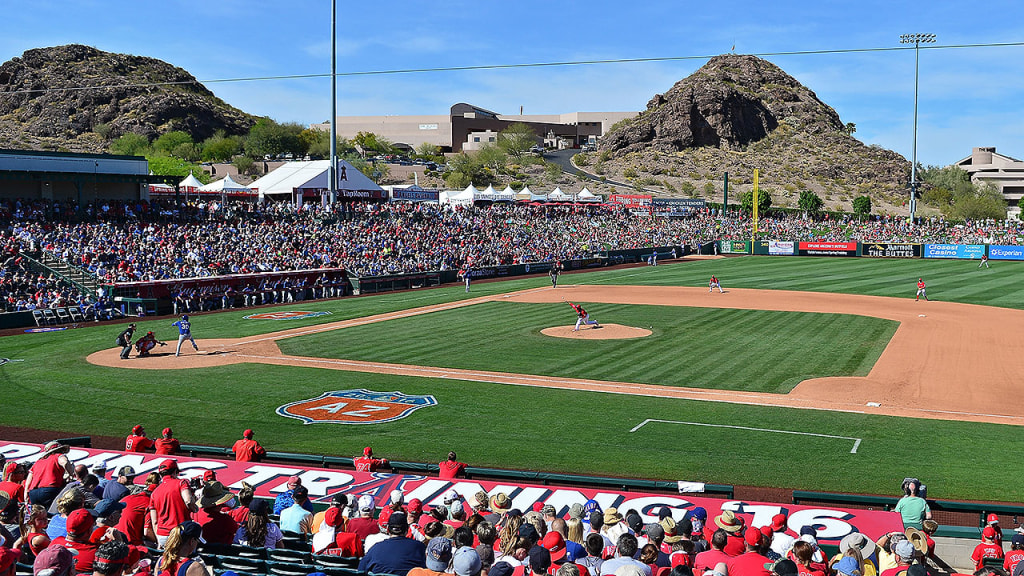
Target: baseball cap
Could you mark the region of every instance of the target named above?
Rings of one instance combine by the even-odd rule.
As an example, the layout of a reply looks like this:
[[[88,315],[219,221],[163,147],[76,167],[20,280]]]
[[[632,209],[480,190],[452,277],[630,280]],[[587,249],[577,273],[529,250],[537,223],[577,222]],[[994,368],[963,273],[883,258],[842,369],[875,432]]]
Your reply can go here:
[[[289,489],[293,489],[297,486],[301,484],[301,479],[297,476],[290,476],[287,481],[287,485]]]
[[[120,477],[133,478],[137,475],[135,469],[131,466],[123,466],[117,470],[117,475]]]
[[[836,573],[844,574],[848,576],[854,576],[855,572],[859,570],[858,564],[855,558],[851,556],[844,556],[835,566]]]
[[[905,560],[909,560],[913,558],[915,553],[915,549],[913,545],[910,541],[905,539],[896,544],[895,551],[896,555]]]
[[[270,508],[269,502],[266,500],[257,498],[252,500],[249,506],[250,512],[259,515],[265,515],[269,514]]]
[[[254,434],[253,430],[251,429],[247,429],[243,431],[243,437],[246,438],[252,438]]]
[[[524,523],[518,529],[517,533],[518,537],[530,540],[535,542],[539,539],[539,535],[536,529],[532,524]]]
[[[390,496],[390,502],[393,504],[400,504],[403,502],[404,498],[402,491],[397,489],[391,491]]]
[[[498,561],[488,571],[488,576],[513,576],[514,572],[514,567],[507,562],[502,562]],[[1024,565],[1024,563],[1020,564]]]
[[[584,509],[583,505],[577,502],[571,505],[568,512],[568,518],[582,519],[583,517]]]
[[[990,539],[995,538],[997,533],[994,528],[990,526],[986,526],[982,533],[983,537]]]
[[[531,570],[536,573],[545,574],[552,563],[551,556],[548,550],[540,546],[533,546],[529,552],[529,562]]]
[[[364,448],[363,452],[364,456],[368,456],[372,455],[372,448],[368,446]]]
[[[216,472],[213,470],[205,470],[202,477],[203,482],[210,482],[216,480]]]
[[[771,526],[772,530],[777,532],[786,530],[787,515],[779,513],[773,516]]]
[[[816,529],[812,526],[802,526],[799,532],[800,536],[808,535],[816,537]]]
[[[998,515],[994,513],[990,513],[987,517],[987,524],[995,524],[999,523],[999,519]]]
[[[336,527],[340,524],[343,517],[339,508],[335,507],[330,507],[325,513],[324,521],[327,525],[332,527]]]
[[[107,470],[106,464],[103,462],[99,462],[94,464],[90,470],[91,473],[98,476],[104,476]]]
[[[73,565],[76,552],[57,544],[53,544],[38,554],[33,564],[33,572],[34,576],[58,576],[69,572]]]
[[[348,498],[345,494],[341,492],[336,492],[332,497],[331,501],[333,505],[337,505],[344,506],[348,504]]]
[[[457,576],[475,576],[481,572],[482,566],[482,562],[479,555],[475,549],[467,546],[463,546],[456,550],[453,557],[453,565],[454,571]]]
[[[292,492],[294,497],[301,499],[308,497],[308,489],[307,487],[299,485],[294,488]]]
[[[447,505],[452,503],[461,499],[458,493],[455,489],[450,489],[444,493],[443,499],[443,503]]]
[[[408,512],[422,512],[423,508],[422,502],[419,498],[414,498],[408,502],[407,506]]]
[[[650,540],[662,540],[665,535],[665,531],[663,527],[659,524],[654,524],[649,526],[646,531],[647,535]]]
[[[445,572],[452,557],[452,541],[445,537],[439,536],[430,540],[426,547],[426,568],[439,572]]]
[[[112,499],[103,499],[96,503],[93,510],[96,516],[103,518],[106,518],[117,512],[122,510],[127,506],[123,503]]]
[[[744,538],[745,541],[748,545],[756,547],[760,545],[763,536],[759,530],[754,528],[750,528],[745,531]]]
[[[408,520],[405,512],[399,511],[394,511],[388,519],[387,528],[388,533],[393,535],[400,534],[404,534],[408,527]]]
[[[372,495],[364,494],[358,498],[357,503],[358,510],[362,512],[368,512],[374,510],[375,503]]]
[[[143,432],[145,428],[141,425],[135,425],[132,429],[132,433],[135,434],[139,434]]]
[[[551,560],[556,561],[562,559],[566,553],[566,544],[563,536],[558,531],[551,531],[546,534],[541,542],[542,547],[549,551]]]
[[[158,472],[163,473],[169,473],[178,472],[179,470],[176,460],[172,459],[167,459],[162,461],[158,468]]]
[[[85,534],[91,531],[95,524],[95,518],[91,510],[83,508],[79,508],[68,515],[66,522],[67,531],[79,534]]]
[[[556,511],[554,506],[550,504],[545,504],[542,508],[540,512],[545,515],[555,515]]]
[[[202,526],[194,521],[185,521],[180,524],[178,528],[181,530],[181,536],[185,539],[197,539],[202,543],[206,543],[205,539],[202,536]],[[261,500],[259,501],[266,502]]]
[[[162,434],[165,436],[169,436],[173,434],[172,428],[168,427],[167,427],[163,429]]]

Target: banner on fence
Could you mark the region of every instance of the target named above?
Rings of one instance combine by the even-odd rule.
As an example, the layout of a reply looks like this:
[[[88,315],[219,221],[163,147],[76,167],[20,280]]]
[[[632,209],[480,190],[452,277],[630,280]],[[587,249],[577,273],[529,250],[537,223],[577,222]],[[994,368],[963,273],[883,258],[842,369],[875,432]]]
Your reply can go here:
[[[767,241],[768,255],[793,255],[795,248],[795,242],[791,241],[777,241],[772,240]]]
[[[784,512],[789,514],[788,527],[797,534],[802,526],[814,525],[817,530],[817,540],[835,544],[845,536],[858,530],[873,540],[888,532],[903,530],[901,516],[893,512],[746,501],[734,501],[694,496],[569,487],[555,487],[514,482],[450,480],[420,476],[361,472],[310,467],[182,457],[175,457],[185,479],[201,475],[207,470],[216,470],[218,480],[232,490],[239,490],[243,481],[253,486],[258,497],[272,498],[288,490],[287,481],[290,476],[299,476],[313,501],[328,502],[333,494],[344,491],[351,500],[360,495],[371,494],[377,502],[386,502],[391,490],[400,489],[407,501],[415,498],[432,507],[443,505],[444,494],[452,488],[469,502],[480,489],[493,495],[503,491],[512,499],[512,506],[520,510],[532,510],[535,503],[551,504],[559,517],[567,514],[572,504],[594,499],[606,510],[611,507],[637,510],[645,523],[658,522],[658,512],[664,507],[673,508],[676,520],[681,519],[685,510],[700,506],[707,510],[709,521],[727,509],[744,516],[747,526],[759,527],[771,524],[773,515]],[[68,454],[70,461],[92,468],[94,464],[103,463],[112,471],[126,465],[132,466],[141,480],[169,457],[159,455],[72,448]],[[12,461],[33,462],[43,455],[41,444],[0,442],[0,452]]]
[[[923,248],[923,258],[930,258],[957,259],[980,259],[985,253],[985,245],[969,245],[947,244],[925,244]]]
[[[995,260],[1024,260],[1024,246],[992,245],[989,248],[989,258]]]
[[[862,248],[862,256],[878,258],[915,258],[921,256],[921,244],[897,243],[863,243]]]
[[[723,254],[750,254],[750,241],[743,241],[721,240],[719,243],[719,252]]]
[[[799,242],[798,247],[798,254],[804,256],[858,256],[858,242]]]

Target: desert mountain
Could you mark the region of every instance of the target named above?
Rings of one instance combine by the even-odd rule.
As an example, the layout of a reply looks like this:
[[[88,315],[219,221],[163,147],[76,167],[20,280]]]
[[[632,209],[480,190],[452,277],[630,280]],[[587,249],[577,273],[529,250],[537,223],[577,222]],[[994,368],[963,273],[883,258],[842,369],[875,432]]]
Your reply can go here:
[[[82,44],[29,50],[0,66],[0,148],[52,150],[61,149],[80,152],[103,152],[111,140],[131,131],[151,138],[172,130],[186,131],[198,142],[223,129],[228,134],[245,134],[256,119],[226,104],[184,70],[157,59],[105,52]]]
[[[827,206],[849,209],[853,196],[868,195],[876,205],[898,210],[909,180],[910,165],[902,156],[876,146],[867,146],[853,137],[834,109],[820,100],[815,93],[772,63],[750,55],[725,55],[712,58],[707,64],[663,93],[654,96],[639,116],[619,124],[601,141],[599,154],[583,159],[597,165],[597,170],[613,180],[629,179],[643,187],[690,196],[706,196],[720,201],[722,174],[729,171],[731,183],[738,183],[740,190],[748,189],[753,169],[760,169],[761,188],[770,190],[776,205],[794,206],[800,190],[810,190],[825,198]]]

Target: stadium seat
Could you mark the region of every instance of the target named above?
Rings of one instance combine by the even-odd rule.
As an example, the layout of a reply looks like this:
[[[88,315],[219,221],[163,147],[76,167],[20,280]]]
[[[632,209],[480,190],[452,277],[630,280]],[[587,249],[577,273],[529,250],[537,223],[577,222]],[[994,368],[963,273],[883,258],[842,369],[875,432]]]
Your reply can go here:
[[[983,567],[992,568],[1003,569],[1004,559],[1002,558],[983,558]]]
[[[73,322],[83,322],[85,319],[84,315],[78,307],[69,307],[68,312],[70,317]]]
[[[42,310],[36,309],[32,311],[33,318],[37,326],[43,326],[46,322],[45,318],[44,318]]]
[[[231,556],[217,556],[219,569],[235,571],[240,574],[265,574],[267,569],[265,561],[261,559],[237,557]]]
[[[53,309],[46,308],[42,310],[43,316],[47,324],[54,325],[58,324],[58,319],[56,314]]]
[[[16,565],[15,574],[19,576],[31,576],[33,573],[33,566],[30,564],[26,564],[19,562]]]
[[[54,309],[57,316],[59,323],[63,324],[71,321],[71,318],[68,312],[67,308],[62,307]]]
[[[329,576],[365,576],[365,574],[354,567],[350,568],[348,567],[334,566],[316,565],[317,570]]]
[[[309,564],[303,564],[295,562],[267,562],[267,573],[276,576],[304,576],[317,571],[316,566]]]
[[[355,557],[348,557],[331,555],[315,554],[311,556],[313,562],[317,567],[322,569],[327,568],[337,568],[356,569],[361,558]]]
[[[282,531],[283,538],[282,541],[282,546],[286,549],[293,551],[307,551],[311,548],[305,535],[287,531]]]
[[[267,560],[274,562],[289,562],[299,564],[309,564],[312,562],[311,557],[311,552],[307,550],[283,549],[279,549],[267,550]]]

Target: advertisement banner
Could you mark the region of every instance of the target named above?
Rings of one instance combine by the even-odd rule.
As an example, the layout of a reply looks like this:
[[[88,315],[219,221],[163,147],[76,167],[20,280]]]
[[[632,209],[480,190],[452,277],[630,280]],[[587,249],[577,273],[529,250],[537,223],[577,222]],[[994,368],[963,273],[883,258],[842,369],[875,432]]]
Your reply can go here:
[[[799,533],[800,527],[812,525],[817,528],[817,540],[834,544],[850,533],[858,531],[875,540],[885,533],[903,530],[901,516],[894,512],[747,501],[735,501],[680,494],[633,492],[589,488],[559,487],[503,481],[449,480],[430,477],[274,464],[229,461],[175,456],[183,478],[201,476],[205,470],[215,470],[218,481],[236,492],[244,481],[253,486],[257,497],[272,498],[286,491],[288,478],[294,475],[299,476],[314,502],[327,503],[335,493],[345,492],[351,501],[363,494],[374,495],[376,502],[386,502],[392,489],[402,490],[406,501],[416,498],[431,507],[443,505],[444,493],[453,489],[471,503],[476,491],[484,490],[492,495],[502,492],[511,497],[513,508],[530,511],[535,503],[551,504],[559,517],[566,515],[572,505],[594,498],[604,510],[614,506],[621,510],[637,509],[645,523],[658,522],[658,512],[664,507],[673,508],[675,519],[681,519],[685,510],[701,506],[707,511],[709,522],[726,510],[742,515],[748,526],[760,527],[771,524],[772,515],[785,512],[789,515],[788,525],[792,533]],[[140,483],[168,457],[159,455],[77,448],[72,448],[68,454],[70,461],[90,467],[103,462],[111,472],[125,465],[133,466]],[[0,441],[0,451],[8,460],[30,463],[42,455],[42,445]]]
[[[923,248],[923,258],[930,258],[955,259],[980,259],[985,253],[985,245],[969,245],[947,244],[925,244]]]
[[[418,190],[408,189],[394,189],[392,192],[392,200],[420,201],[433,202],[438,202],[439,194],[439,190],[428,190],[422,189]]]
[[[989,248],[989,258],[995,260],[1024,260],[1024,246],[992,245]]]
[[[720,253],[725,254],[750,254],[750,241],[739,241],[721,240],[719,243]]]
[[[921,244],[895,243],[864,243],[862,249],[862,256],[878,258],[915,258],[921,256]]]
[[[770,240],[768,243],[768,255],[793,255],[795,252],[795,247],[796,243],[792,241],[778,241]]]
[[[656,207],[694,208],[699,209],[705,208],[706,204],[706,200],[702,198],[653,198],[652,205]]]
[[[845,257],[858,255],[858,242],[807,242],[803,241],[798,243],[798,254],[804,256],[843,256]]]
[[[649,206],[654,198],[650,195],[640,195],[612,194],[609,199],[611,203],[625,206],[629,208],[636,208]]]

